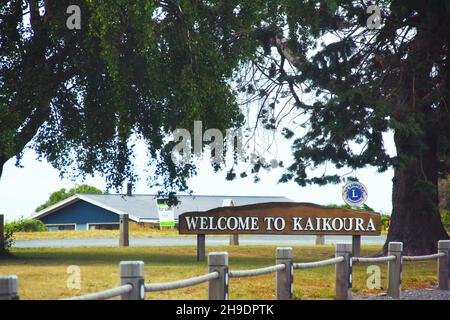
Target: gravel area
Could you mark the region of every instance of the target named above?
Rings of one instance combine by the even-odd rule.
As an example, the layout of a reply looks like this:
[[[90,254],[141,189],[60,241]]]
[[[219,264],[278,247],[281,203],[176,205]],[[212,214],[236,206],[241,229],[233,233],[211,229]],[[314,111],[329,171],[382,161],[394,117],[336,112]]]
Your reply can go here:
[[[402,297],[398,300],[450,300],[450,290],[440,290],[436,287],[432,287],[430,288],[426,288],[414,289],[406,290],[402,291]],[[387,296],[384,292],[384,294],[371,295],[365,296],[354,296],[353,299],[356,300],[397,300]]]

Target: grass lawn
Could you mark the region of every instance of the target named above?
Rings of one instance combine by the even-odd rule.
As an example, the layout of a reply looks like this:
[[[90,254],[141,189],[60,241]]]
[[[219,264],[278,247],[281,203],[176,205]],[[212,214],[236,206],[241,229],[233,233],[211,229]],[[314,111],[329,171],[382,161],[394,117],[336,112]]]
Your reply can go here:
[[[74,230],[72,231],[40,232],[18,232],[14,233],[14,238],[18,240],[51,239],[63,239],[86,238],[119,238],[119,230]],[[131,228],[129,229],[130,237],[140,237],[145,238],[167,236],[184,236],[178,234],[178,229],[170,229],[166,228],[161,230],[157,229]],[[186,235],[190,237],[192,236]]]
[[[119,238],[119,230],[77,230],[75,231],[39,232],[18,232],[14,233],[14,239],[17,240],[52,239],[68,239],[91,238]],[[179,235],[177,229],[153,229],[134,227],[136,228],[130,228],[130,237],[148,238],[155,237],[173,236],[182,237],[196,237],[192,235]],[[382,235],[387,235],[387,231],[381,231]],[[217,235],[207,235],[210,237]]]
[[[108,289],[118,285],[119,277],[118,263],[122,260],[143,260],[145,264],[145,283],[175,280],[207,273],[207,262],[195,262],[195,246],[184,247],[78,248],[12,249],[13,256],[0,260],[0,275],[15,274],[19,276],[19,293],[21,299],[56,299]],[[312,269],[296,270],[294,277],[294,299],[334,299],[334,266]],[[275,258],[275,246],[242,246],[236,247],[222,246],[220,247],[207,247],[207,251],[228,251],[231,270],[255,268],[273,265]],[[230,280],[230,299],[274,299],[275,291],[275,274],[263,276]],[[406,262],[403,273],[403,287],[407,288],[428,286],[436,284],[436,261]],[[146,294],[146,299],[207,299],[207,283],[197,286],[183,289]],[[353,290],[354,294],[386,292],[386,264],[381,264],[382,286],[381,290],[369,290],[366,286],[367,276],[367,265],[354,265],[354,279]],[[334,256],[334,246],[311,247],[313,246],[294,247],[295,262],[299,262],[320,260]],[[69,290],[66,284],[68,278],[67,269],[71,265],[79,265],[81,270],[81,290]],[[381,248],[373,246],[363,246],[362,255],[373,254]]]

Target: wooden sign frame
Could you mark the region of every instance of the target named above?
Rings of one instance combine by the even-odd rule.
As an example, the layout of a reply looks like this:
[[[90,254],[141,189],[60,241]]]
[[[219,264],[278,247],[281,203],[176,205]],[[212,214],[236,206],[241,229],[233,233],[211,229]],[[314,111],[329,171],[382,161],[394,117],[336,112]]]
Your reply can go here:
[[[328,235],[377,236],[381,234],[381,214],[374,212],[359,211],[343,208],[326,207],[311,203],[281,202],[270,202],[249,205],[229,207],[221,207],[202,212],[187,212],[179,215],[179,234],[186,234],[259,234],[288,235]]]

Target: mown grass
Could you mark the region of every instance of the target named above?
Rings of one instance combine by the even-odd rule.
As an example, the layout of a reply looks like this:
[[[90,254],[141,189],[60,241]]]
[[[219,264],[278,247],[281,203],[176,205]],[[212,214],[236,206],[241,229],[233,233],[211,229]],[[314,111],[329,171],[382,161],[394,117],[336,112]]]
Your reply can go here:
[[[119,238],[119,230],[69,230],[71,231],[41,232],[18,232],[14,233],[14,240],[54,239],[96,238]],[[168,236],[184,236],[178,234],[178,229],[158,229],[130,228],[129,235],[130,233],[130,237],[135,237],[146,238]]]
[[[69,239],[92,238],[119,238],[119,230],[69,230],[71,231],[43,232],[18,232],[14,233],[14,240],[27,240],[50,239]],[[139,238],[143,238],[160,237],[171,236],[194,237],[190,235],[179,235],[178,229],[171,229],[167,228],[163,229],[145,228],[135,226],[130,228],[129,233],[130,237]],[[381,235],[387,235],[387,231],[382,231]],[[216,235],[208,235],[210,237]]]
[[[195,262],[196,250],[194,246],[184,247],[140,247],[118,248],[63,248],[17,249],[12,250],[13,256],[0,260],[0,275],[15,274],[19,276],[19,291],[21,299],[56,299],[103,290],[117,286],[119,279],[119,261],[124,260],[143,260],[145,264],[145,282],[170,281],[200,275],[207,272],[207,262]],[[320,268],[295,271],[294,299],[334,299],[334,266]],[[220,247],[207,247],[208,251],[228,251],[231,270],[255,268],[273,265],[275,257],[275,246],[242,246],[238,247],[222,246]],[[275,274],[263,276],[230,280],[230,299],[275,299]],[[406,288],[430,286],[436,284],[436,261],[405,263],[403,287]],[[146,299],[207,299],[207,283],[198,286],[177,290],[146,294]],[[382,286],[381,290],[369,290],[366,285],[367,277],[367,265],[354,265],[354,279],[353,292],[357,294],[380,293],[386,290],[386,264],[381,264]],[[294,247],[295,262],[320,260],[334,256],[334,246],[311,247],[313,246]],[[78,265],[81,270],[81,290],[69,290],[66,284],[69,275],[66,268],[71,265]],[[376,253],[381,248],[365,246],[362,253],[367,255]]]

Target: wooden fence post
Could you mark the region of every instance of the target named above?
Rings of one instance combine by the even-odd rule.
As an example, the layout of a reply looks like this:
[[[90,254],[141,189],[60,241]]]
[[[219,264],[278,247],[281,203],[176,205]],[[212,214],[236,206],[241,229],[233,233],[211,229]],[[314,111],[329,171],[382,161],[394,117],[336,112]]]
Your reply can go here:
[[[19,300],[18,291],[18,280],[17,276],[13,275],[9,275],[11,276],[0,276],[0,300]]]
[[[129,218],[128,214],[121,214],[120,217],[120,227],[119,246],[122,247],[128,247],[129,245]]]
[[[293,255],[292,248],[277,248],[276,253],[276,265],[281,264],[285,264],[285,269],[276,272],[276,300],[291,300],[293,295]]]
[[[209,300],[228,300],[228,287],[229,283],[228,266],[228,252],[210,252],[208,258],[209,272],[219,272],[219,277],[215,279],[209,281],[209,285],[208,290]]]
[[[206,241],[206,235],[204,234],[197,234],[197,261],[202,262],[200,261],[205,261]]]
[[[120,281],[121,285],[131,284],[133,287],[132,291],[121,295],[121,300],[144,300],[145,296],[144,277],[144,261],[121,261],[120,264]]]
[[[340,256],[344,257],[344,261],[340,262],[335,265],[336,281],[336,296],[336,300],[351,300],[352,298],[352,244],[348,243],[337,243],[335,256],[340,258]]]
[[[402,255],[403,247],[403,242],[389,242],[388,247],[388,256],[395,255],[396,259],[392,261],[388,261],[388,284],[387,295],[395,299],[400,299],[401,295],[402,273],[402,269],[403,259]]]
[[[449,289],[449,285],[450,261],[450,240],[439,240],[438,243],[438,252],[441,253],[441,252],[445,254],[444,256],[438,258],[438,279],[439,285],[438,285],[440,290],[447,290]]]

